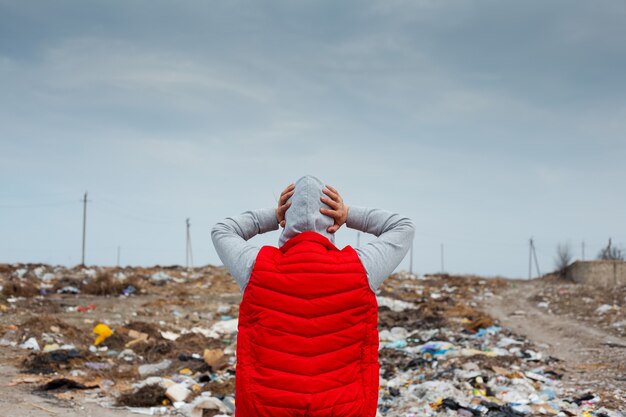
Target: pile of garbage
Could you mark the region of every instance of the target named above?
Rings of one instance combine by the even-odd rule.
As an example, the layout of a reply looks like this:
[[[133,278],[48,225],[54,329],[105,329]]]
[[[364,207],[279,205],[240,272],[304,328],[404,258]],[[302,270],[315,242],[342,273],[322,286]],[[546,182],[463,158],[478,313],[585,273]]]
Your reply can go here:
[[[52,395],[60,401],[79,398],[98,402],[104,407],[121,407],[142,415],[233,416],[236,404],[235,389],[237,319],[241,295],[231,276],[222,268],[208,266],[189,270],[181,267],[127,268],[82,267],[70,268],[20,264],[0,266],[0,358],[5,348],[21,354],[14,364],[21,372],[11,385],[26,385],[36,392]],[[402,273],[388,277],[378,293],[380,342],[379,358],[380,364],[379,416],[414,416],[515,417],[539,415],[625,417],[626,401],[620,402],[621,392],[569,392],[560,382],[564,371],[558,359],[545,355],[528,340],[513,333],[477,308],[477,300],[491,296],[506,284],[505,280],[465,276],[419,276]]]
[[[477,309],[477,299],[491,296],[507,283],[499,279],[487,280],[476,277],[427,276],[421,277],[404,274],[390,277],[384,284],[382,290],[385,296],[379,296],[381,384],[379,408],[382,415],[414,417],[446,414],[468,416],[507,417],[538,415],[623,417],[626,413],[626,392],[617,390],[613,392],[572,391],[560,383],[565,371],[558,358],[545,355],[530,341],[498,325],[496,321]]]
[[[616,286],[609,288],[582,283],[574,283],[565,279],[561,279],[557,276],[548,276],[537,282],[537,290],[529,297],[537,307],[549,314],[565,315],[581,322],[587,322],[591,326],[604,329],[617,336],[622,337],[626,336],[626,292],[626,285]]]

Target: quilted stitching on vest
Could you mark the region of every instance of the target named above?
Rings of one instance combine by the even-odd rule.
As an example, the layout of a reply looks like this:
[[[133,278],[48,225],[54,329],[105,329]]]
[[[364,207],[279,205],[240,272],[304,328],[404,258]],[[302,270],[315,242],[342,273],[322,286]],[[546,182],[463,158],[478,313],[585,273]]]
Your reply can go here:
[[[291,239],[280,248],[264,246],[259,253],[240,306],[237,342],[235,417],[373,417],[376,413],[379,383],[378,340],[378,308],[376,298],[369,286],[366,273],[354,249],[348,246],[340,251],[325,237],[314,232],[304,232]]]

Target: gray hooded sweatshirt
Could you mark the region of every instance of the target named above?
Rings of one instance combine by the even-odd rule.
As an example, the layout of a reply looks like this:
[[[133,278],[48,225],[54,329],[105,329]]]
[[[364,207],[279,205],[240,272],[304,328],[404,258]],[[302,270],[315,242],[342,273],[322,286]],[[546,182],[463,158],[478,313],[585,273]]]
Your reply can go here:
[[[379,209],[371,209],[355,206],[349,206],[346,227],[372,234],[378,238],[355,249],[367,273],[370,288],[375,291],[400,263],[410,248],[414,235],[414,225],[411,220],[398,214]],[[227,218],[214,226],[211,233],[213,242],[218,255],[244,293],[260,248],[248,242],[253,236],[279,229],[274,207],[252,211],[247,211],[237,216]],[[324,184],[314,176],[306,175],[296,181],[294,193],[290,199],[291,203],[285,214],[286,224],[279,238],[279,247],[298,234],[305,231],[314,231],[326,237],[334,244],[334,235],[326,230],[335,223],[332,218],[319,212],[320,207],[330,208],[319,199],[323,196]]]

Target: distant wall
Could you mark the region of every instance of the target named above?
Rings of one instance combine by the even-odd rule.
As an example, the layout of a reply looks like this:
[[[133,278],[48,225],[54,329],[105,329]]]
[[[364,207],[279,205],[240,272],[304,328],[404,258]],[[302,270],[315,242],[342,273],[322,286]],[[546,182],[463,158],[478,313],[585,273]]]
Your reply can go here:
[[[606,287],[610,287],[626,285],[626,261],[595,260],[593,261],[576,261],[568,268],[567,277],[575,282],[588,284]]]

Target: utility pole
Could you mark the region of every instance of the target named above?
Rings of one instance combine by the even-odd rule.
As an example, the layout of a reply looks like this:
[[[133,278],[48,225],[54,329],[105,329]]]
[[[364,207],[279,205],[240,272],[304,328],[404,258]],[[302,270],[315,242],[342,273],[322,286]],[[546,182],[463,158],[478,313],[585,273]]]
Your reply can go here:
[[[541,277],[541,274],[539,268],[538,259],[536,254],[536,250],[535,247],[534,242],[532,242],[533,256],[534,254],[535,264],[536,268],[538,277]]]
[[[83,221],[82,242],[82,248],[81,265],[84,266],[85,264],[85,254],[86,232],[86,227],[87,205],[87,201],[88,193],[86,192],[84,193],[83,204]]]
[[[189,268],[193,268],[193,262],[192,249],[190,231],[190,220],[188,217],[186,220],[186,266],[189,270]]]
[[[121,247],[119,245],[117,248],[117,267],[121,266],[120,265],[120,251]]]
[[[444,245],[442,242],[440,247],[441,257],[441,271],[442,275],[445,271],[444,264]]]
[[[533,238],[531,237],[529,241],[529,276],[528,280],[532,279],[532,264],[533,258],[534,256],[535,265],[538,277],[540,277],[541,276],[538,263],[534,242]]]

